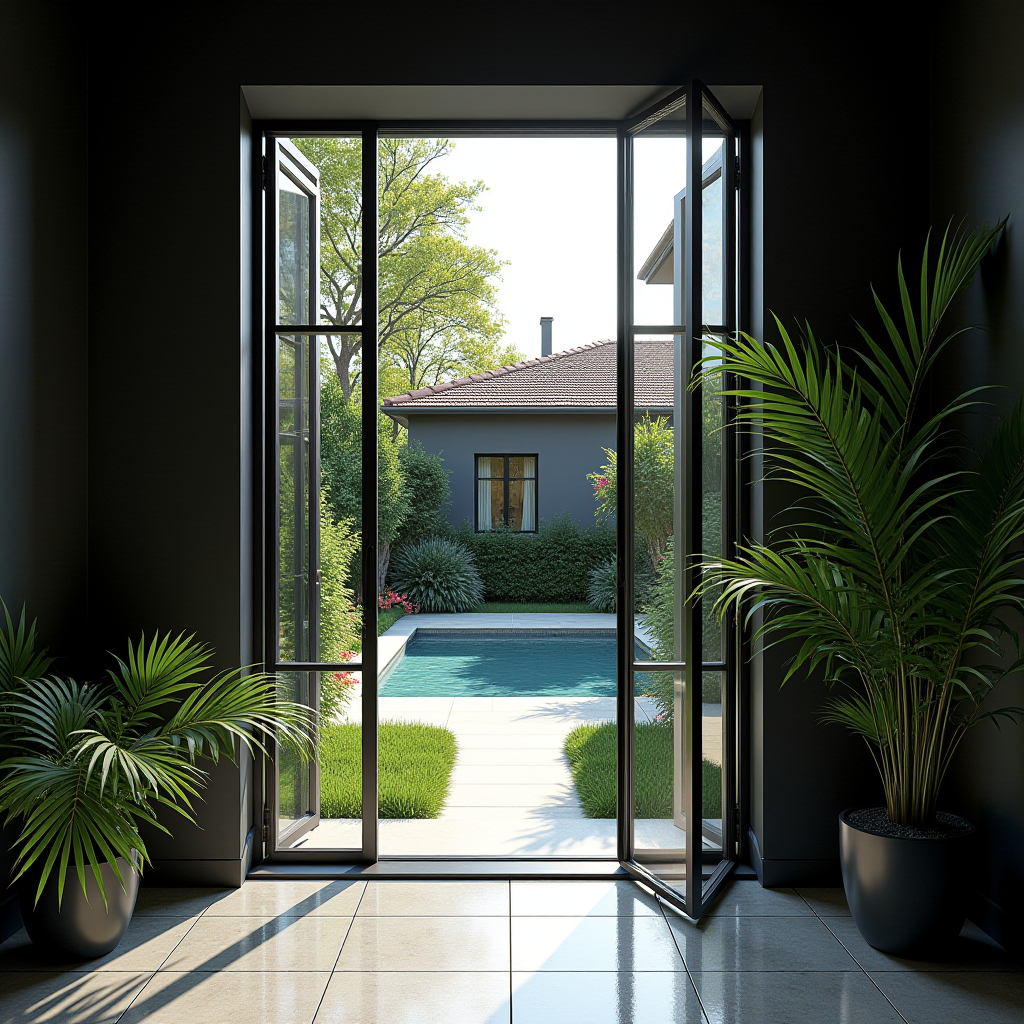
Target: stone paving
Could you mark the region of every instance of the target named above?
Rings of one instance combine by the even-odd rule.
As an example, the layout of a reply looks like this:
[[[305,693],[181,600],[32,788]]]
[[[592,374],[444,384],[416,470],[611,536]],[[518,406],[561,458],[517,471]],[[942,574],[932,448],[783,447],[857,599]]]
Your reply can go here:
[[[380,852],[385,855],[544,856],[616,856],[615,820],[584,818],[562,747],[567,733],[582,723],[615,720],[614,697],[380,697],[378,712],[380,721],[418,721],[448,727],[456,736],[459,754],[448,799],[440,818],[380,821]],[[379,654],[382,670],[396,657],[417,628],[499,629],[504,628],[614,629],[614,615],[552,615],[530,613],[405,616],[379,639]],[[360,846],[360,823],[351,819],[326,819],[299,843],[304,849]],[[673,849],[682,846],[683,834],[670,820],[642,819],[636,822],[637,844],[643,848]],[[706,707],[704,724],[705,754],[720,759],[721,731],[712,706]],[[652,701],[639,696],[635,702],[636,722],[652,721],[657,711]],[[360,721],[360,702],[356,694],[349,713],[350,721]]]

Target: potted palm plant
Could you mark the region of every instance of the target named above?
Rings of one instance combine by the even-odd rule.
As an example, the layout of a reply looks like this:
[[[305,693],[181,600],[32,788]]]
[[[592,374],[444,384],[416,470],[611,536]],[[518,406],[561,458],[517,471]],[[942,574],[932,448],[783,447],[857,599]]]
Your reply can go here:
[[[172,808],[193,822],[193,800],[200,796],[207,774],[199,762],[234,756],[234,743],[260,747],[253,730],[270,732],[308,758],[313,752],[313,725],[308,708],[278,698],[275,677],[239,670],[208,676],[210,650],[185,636],[156,635],[132,645],[100,684],[45,675],[53,660],[37,649],[34,623],[27,625],[24,609],[17,626],[1,601],[7,630],[0,629],[0,812],[14,828],[16,855],[14,866],[24,923],[32,941],[53,958],[82,960],[101,956],[117,946],[130,923],[142,869],[150,859],[139,827],[143,822],[167,833],[156,814],[160,805]]]
[[[710,387],[723,369],[737,376],[738,425],[761,432],[770,473],[799,490],[797,524],[777,531],[764,543],[741,546],[734,560],[705,565],[702,593],[715,600],[718,613],[763,614],[754,636],[770,644],[788,640],[796,651],[784,679],[820,670],[833,691],[824,716],[864,739],[878,768],[885,808],[848,809],[840,817],[840,847],[845,889],[855,921],[869,943],[888,952],[907,953],[956,937],[966,917],[966,887],[961,876],[973,828],[967,821],[938,809],[941,786],[965,732],[982,721],[1021,715],[1021,708],[987,709],[985,701],[1000,680],[1023,665],[1006,613],[1024,610],[1024,405],[1018,403],[997,428],[985,453],[975,455],[953,431],[955,419],[979,409],[978,390],[964,392],[939,409],[926,409],[921,398],[937,358],[959,332],[943,333],[943,318],[998,238],[1005,222],[969,233],[948,230],[933,260],[926,241],[917,294],[913,295],[898,264],[899,314],[892,317],[875,294],[884,341],[858,324],[862,345],[851,355],[819,346],[808,326],[794,339],[777,320],[781,344],[761,344],[746,335],[721,342],[697,372]],[[1017,654],[1003,652],[1011,640]]]

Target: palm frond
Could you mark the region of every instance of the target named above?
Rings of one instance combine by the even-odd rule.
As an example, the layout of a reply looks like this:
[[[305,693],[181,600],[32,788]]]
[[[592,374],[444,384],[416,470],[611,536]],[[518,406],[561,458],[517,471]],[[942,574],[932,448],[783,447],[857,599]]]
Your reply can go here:
[[[20,680],[39,678],[47,672],[53,661],[47,654],[46,650],[37,650],[36,622],[27,623],[27,615],[24,604],[16,626],[6,605],[0,598],[0,606],[3,612],[5,629],[0,630],[0,691],[11,692],[17,688]]]
[[[129,641],[127,659],[116,658],[117,668],[108,674],[125,705],[126,725],[143,725],[158,719],[160,707],[196,686],[195,676],[209,667],[207,663],[211,653],[209,649],[193,642],[193,637],[180,634],[173,639],[169,633],[162,637],[156,632],[148,642],[144,634],[136,647]]]

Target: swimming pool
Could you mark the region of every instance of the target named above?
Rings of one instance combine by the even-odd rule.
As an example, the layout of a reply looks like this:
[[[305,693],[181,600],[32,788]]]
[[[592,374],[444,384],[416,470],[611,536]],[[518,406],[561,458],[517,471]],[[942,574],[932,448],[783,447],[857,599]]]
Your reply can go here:
[[[506,697],[515,696],[616,696],[616,639],[615,630],[565,630],[439,631],[419,629],[406,645],[404,654],[385,671],[380,680],[380,696]]]

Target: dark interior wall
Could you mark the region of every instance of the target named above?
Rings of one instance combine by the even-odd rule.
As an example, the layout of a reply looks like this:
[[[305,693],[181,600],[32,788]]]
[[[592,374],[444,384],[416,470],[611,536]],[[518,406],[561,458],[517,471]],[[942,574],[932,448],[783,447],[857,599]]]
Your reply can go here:
[[[61,670],[72,670],[87,628],[87,391],[84,385],[88,355],[87,292],[88,288],[87,201],[88,116],[86,63],[78,46],[78,27],[67,20],[67,9],[51,3],[0,7],[0,270],[0,596],[15,614],[24,601],[53,653],[62,655]],[[21,924],[7,886],[14,829],[0,833],[0,942]]]
[[[613,17],[580,17],[581,4],[547,5],[543,32],[528,18],[504,23],[500,50],[477,5],[450,4],[445,15],[460,31],[445,44],[445,60],[425,59],[437,36],[436,12],[418,5],[391,5],[384,17],[313,2],[294,7],[256,3],[177,12],[140,38],[98,43],[93,55],[90,107],[97,140],[90,157],[92,215],[89,398],[91,621],[99,645],[118,645],[141,628],[189,629],[216,646],[222,665],[246,660],[247,635],[246,408],[238,339],[245,328],[247,272],[238,254],[246,214],[239,207],[239,161],[235,137],[241,84],[526,84],[679,83],[695,76],[710,82],[763,85],[761,308],[810,319],[823,338],[850,338],[849,313],[869,313],[867,283],[889,274],[896,251],[919,241],[929,214],[917,146],[898,119],[877,118],[863,99],[862,83],[877,74],[908,109],[927,105],[926,58],[893,31],[880,35],[857,13],[837,32],[798,4],[769,16],[755,3],[696,12],[668,3],[623,26]],[[779,693],[779,658],[766,656],[759,668],[758,844],[767,881],[813,880],[836,864],[836,812],[874,786],[863,753],[841,733],[815,724],[820,690],[794,683]],[[160,856],[182,860],[241,858],[238,808],[247,773],[224,767],[218,773],[198,831],[181,829]],[[284,39],[334,39],[345,58],[297,45]],[[772,523],[782,500],[768,488],[763,499],[766,521]],[[280,28],[284,11],[309,29],[284,37]],[[388,33],[390,59],[374,40]],[[410,59],[399,57],[405,39]]]
[[[1007,412],[1024,392],[1024,74],[1021,70],[1019,44],[1024,37],[1024,5],[1007,0],[969,5],[942,4],[937,21],[932,82],[932,221],[939,226],[965,217],[972,226],[1011,215],[1002,243],[956,311],[954,326],[984,325],[959,342],[955,342],[939,370],[934,397],[936,403],[965,388],[997,384],[1003,388],[990,394],[995,414]],[[1024,763],[1024,726],[983,724],[972,731],[958,755],[944,802],[968,816],[980,829],[978,857],[974,864],[980,897],[975,917],[1004,944],[1024,950]],[[1024,706],[1024,679],[1019,672],[1000,686],[989,702],[993,706]],[[964,423],[976,444],[982,444],[995,426],[994,414]]]
[[[88,405],[86,388],[88,259],[87,238],[88,139],[87,70],[77,31],[64,5],[40,3],[31,5],[4,5],[0,17],[4,56],[0,62],[0,595],[13,610],[26,601],[53,651],[70,658],[85,632],[87,597],[86,574]]]

